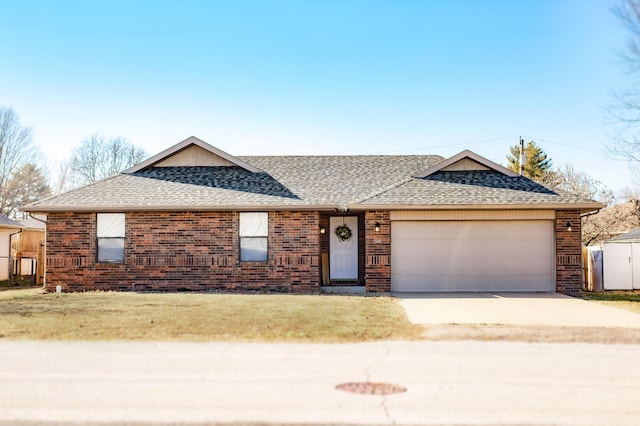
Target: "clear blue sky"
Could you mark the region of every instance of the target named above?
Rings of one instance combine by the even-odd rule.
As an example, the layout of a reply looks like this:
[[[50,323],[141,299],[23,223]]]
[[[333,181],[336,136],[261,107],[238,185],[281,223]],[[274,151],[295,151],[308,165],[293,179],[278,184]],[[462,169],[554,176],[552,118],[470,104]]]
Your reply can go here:
[[[232,154],[437,154],[448,156],[467,148],[503,165],[509,146],[517,143],[519,136],[536,141],[559,166],[568,163],[602,181],[614,191],[629,185],[628,164],[609,159],[604,148],[612,134],[602,107],[611,101],[610,93],[624,84],[626,77],[618,53],[623,49],[626,34],[610,11],[613,0],[328,1],[63,1],[0,0],[2,50],[0,54],[0,105],[14,108],[24,123],[33,126],[36,140],[53,170],[83,138],[97,131],[108,136],[125,136],[152,155],[192,135]]]

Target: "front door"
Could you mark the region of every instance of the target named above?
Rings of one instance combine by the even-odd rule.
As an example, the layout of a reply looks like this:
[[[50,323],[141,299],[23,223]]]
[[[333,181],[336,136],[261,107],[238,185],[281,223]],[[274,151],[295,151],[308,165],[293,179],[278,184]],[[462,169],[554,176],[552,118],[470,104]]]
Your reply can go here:
[[[330,224],[329,228],[330,236],[330,279],[335,280],[358,280],[358,218],[353,216],[342,216],[340,217],[330,217]],[[338,236],[336,230],[340,231]]]

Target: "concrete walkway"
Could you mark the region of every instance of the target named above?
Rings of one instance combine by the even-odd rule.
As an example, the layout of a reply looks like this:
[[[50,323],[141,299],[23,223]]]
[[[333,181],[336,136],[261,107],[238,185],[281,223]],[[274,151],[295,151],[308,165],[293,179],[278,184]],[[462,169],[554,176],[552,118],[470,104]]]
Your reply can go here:
[[[138,425],[295,425],[304,424],[393,425],[473,424],[640,425],[640,345],[537,344],[498,342],[384,342],[357,344],[287,344],[68,342],[0,342],[0,425]],[[383,382],[407,388],[405,392],[383,396],[349,393],[336,389],[336,385],[349,382]]]
[[[493,324],[516,325],[561,326],[592,327],[623,327],[640,328],[640,314],[604,305],[599,303],[552,293],[394,293],[406,311],[410,321],[417,324]]]

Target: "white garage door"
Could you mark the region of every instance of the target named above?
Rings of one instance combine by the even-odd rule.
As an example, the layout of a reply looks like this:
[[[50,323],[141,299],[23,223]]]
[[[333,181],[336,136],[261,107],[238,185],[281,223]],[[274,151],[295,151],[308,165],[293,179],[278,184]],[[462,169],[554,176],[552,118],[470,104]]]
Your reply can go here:
[[[408,221],[392,222],[391,266],[392,273],[391,282],[393,291],[419,292],[438,291],[554,291],[555,278],[553,222],[546,220],[515,220],[511,221]]]

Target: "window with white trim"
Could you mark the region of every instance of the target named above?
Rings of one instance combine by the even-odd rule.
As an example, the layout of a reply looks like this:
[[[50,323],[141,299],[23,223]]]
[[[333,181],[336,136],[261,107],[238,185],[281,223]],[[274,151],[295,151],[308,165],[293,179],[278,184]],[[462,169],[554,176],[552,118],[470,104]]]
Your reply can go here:
[[[268,258],[268,212],[241,212],[239,216],[240,255],[240,260],[244,262],[266,262]]]
[[[116,263],[124,263],[125,234],[125,213],[97,213],[97,262]]]

